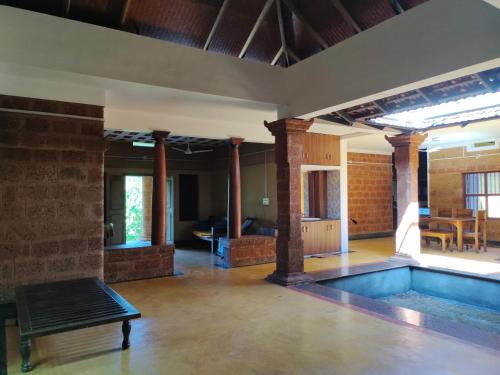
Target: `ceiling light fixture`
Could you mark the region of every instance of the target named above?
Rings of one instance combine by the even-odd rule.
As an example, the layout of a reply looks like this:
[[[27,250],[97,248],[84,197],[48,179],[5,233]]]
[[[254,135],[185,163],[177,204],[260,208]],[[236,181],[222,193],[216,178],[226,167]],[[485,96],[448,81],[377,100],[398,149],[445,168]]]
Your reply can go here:
[[[156,145],[153,143],[147,142],[143,142],[135,141],[132,143],[134,147],[145,147],[152,148]]]

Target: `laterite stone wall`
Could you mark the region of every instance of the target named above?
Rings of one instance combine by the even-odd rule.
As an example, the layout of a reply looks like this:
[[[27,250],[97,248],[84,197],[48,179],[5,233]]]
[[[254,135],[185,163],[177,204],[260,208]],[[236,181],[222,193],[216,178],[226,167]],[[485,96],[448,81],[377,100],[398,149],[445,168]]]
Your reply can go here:
[[[389,155],[358,153],[348,152],[348,198],[349,236],[389,233],[393,231],[392,194],[392,157]],[[351,219],[356,220],[356,225]]]
[[[82,277],[103,276],[103,155],[104,149],[102,107],[45,100],[5,96],[0,96],[0,138],[0,303],[12,301],[16,285],[37,283]],[[67,117],[68,115],[85,116],[87,119]],[[30,111],[43,112],[35,114]]]
[[[249,235],[247,236],[243,236],[237,239],[221,238],[219,246],[222,250],[223,254],[223,264],[225,268],[229,268],[254,265],[275,262],[276,256],[276,237],[253,235]]]
[[[118,248],[105,250],[104,267],[104,281],[108,283],[119,282],[169,276],[173,275],[174,244],[165,245],[120,249]]]
[[[475,152],[467,152],[466,147],[458,147],[437,151],[429,154],[429,199],[431,211],[435,213],[438,208],[465,208],[464,193],[464,186],[463,177],[465,173],[500,171],[500,154],[498,150],[494,150]],[[500,242],[500,220],[496,219],[489,219],[487,226],[487,237],[489,241]]]

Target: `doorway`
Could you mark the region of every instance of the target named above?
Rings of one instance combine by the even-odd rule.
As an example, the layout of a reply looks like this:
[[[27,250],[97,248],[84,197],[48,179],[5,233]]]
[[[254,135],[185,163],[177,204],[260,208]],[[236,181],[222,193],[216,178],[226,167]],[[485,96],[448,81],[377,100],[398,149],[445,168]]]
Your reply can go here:
[[[126,243],[135,242],[145,242],[151,240],[152,201],[152,176],[125,175],[125,237]]]
[[[167,177],[167,198],[166,202],[167,208],[166,207],[167,213],[167,224],[166,233],[167,243],[174,243],[174,180],[172,176]]]

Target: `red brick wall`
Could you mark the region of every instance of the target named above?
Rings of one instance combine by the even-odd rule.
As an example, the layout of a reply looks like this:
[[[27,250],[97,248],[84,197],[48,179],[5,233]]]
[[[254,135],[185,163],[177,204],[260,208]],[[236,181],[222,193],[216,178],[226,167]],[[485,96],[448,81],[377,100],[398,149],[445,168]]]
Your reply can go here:
[[[348,152],[348,200],[349,222],[349,235],[351,236],[390,232],[393,230],[392,197],[392,159],[390,155],[385,155],[358,153]],[[357,224],[354,224],[351,219],[357,220]]]
[[[152,246],[135,248],[119,249],[106,249],[104,254],[104,278],[105,282],[118,282],[143,279],[173,275],[173,257],[174,245],[166,245],[164,246]]]
[[[48,114],[15,113],[4,110],[0,111],[0,303],[12,300],[15,285],[91,276],[102,277],[103,267],[103,155],[104,145],[102,120],[70,118],[66,114],[102,118],[102,107],[14,97],[0,96],[0,108],[9,108],[25,111],[40,111]]]

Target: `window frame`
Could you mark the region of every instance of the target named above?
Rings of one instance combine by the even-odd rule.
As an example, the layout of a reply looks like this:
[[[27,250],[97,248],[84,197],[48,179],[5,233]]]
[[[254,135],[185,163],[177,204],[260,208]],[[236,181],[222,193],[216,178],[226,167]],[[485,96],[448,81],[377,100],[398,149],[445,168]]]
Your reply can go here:
[[[488,219],[493,220],[500,220],[500,217],[489,217],[488,196],[500,196],[500,193],[490,194],[488,191],[487,175],[491,173],[500,173],[500,170],[489,170],[491,171],[472,172],[468,172],[462,173],[463,191],[463,197],[464,207],[467,208],[467,197],[485,197],[485,210],[487,214]],[[466,175],[478,174],[482,175],[484,186],[484,190],[485,190],[484,194],[467,194],[466,190],[467,186],[466,181]]]

